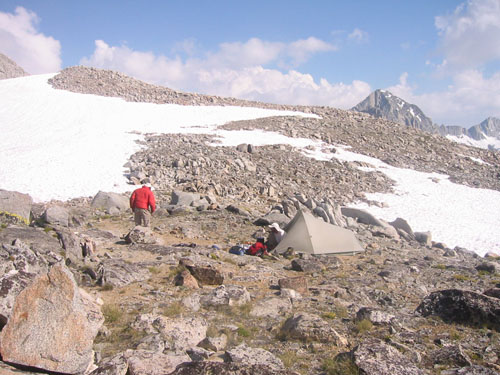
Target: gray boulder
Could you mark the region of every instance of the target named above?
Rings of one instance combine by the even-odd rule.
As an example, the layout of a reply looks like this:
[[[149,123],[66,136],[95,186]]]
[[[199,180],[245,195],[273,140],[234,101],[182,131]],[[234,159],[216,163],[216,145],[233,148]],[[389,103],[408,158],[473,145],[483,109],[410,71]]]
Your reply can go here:
[[[420,369],[399,351],[395,348],[380,341],[372,339],[368,339],[354,348],[351,353],[355,363],[361,373],[366,374],[389,375],[425,375],[424,371]]]
[[[273,210],[268,213],[262,217],[258,218],[254,223],[255,225],[260,226],[265,226],[269,225],[273,223],[278,223],[282,229],[283,229],[290,220],[286,215],[276,210]]]
[[[0,231],[0,243],[7,244],[12,244],[17,239],[22,239],[23,243],[36,253],[43,254],[47,260],[54,258],[54,254],[63,250],[58,239],[53,236],[53,232],[46,232],[38,228],[22,226],[10,226]]]
[[[214,374],[221,375],[268,375],[297,375],[297,373],[289,370],[279,369],[274,369],[262,364],[231,363],[211,362],[208,361],[204,362],[188,362],[180,364],[170,375],[210,375]]]
[[[430,359],[434,365],[439,364],[439,365],[456,366],[463,367],[472,365],[471,360],[467,354],[465,353],[460,345],[449,345],[434,351],[430,355]]]
[[[199,284],[204,285],[222,285],[224,281],[224,276],[222,272],[216,268],[212,266],[185,265],[186,267],[193,277],[197,280]]]
[[[121,287],[134,282],[144,281],[150,278],[151,274],[147,268],[143,266],[125,261],[122,259],[104,259],[97,267],[98,284],[103,285],[107,284],[116,287]]]
[[[12,220],[29,224],[31,219],[31,212],[33,201],[29,195],[13,191],[8,191],[0,189],[0,215],[3,215]]]
[[[111,192],[107,192],[99,191],[93,199],[91,203],[91,207],[93,208],[105,210],[108,213],[113,213],[117,211],[121,212],[130,209],[130,202],[128,198],[120,194]]]
[[[149,334],[160,334],[166,349],[176,351],[184,351],[190,348],[198,345],[201,341],[205,339],[208,326],[207,322],[203,319],[194,317],[189,317],[169,318],[161,315],[149,314],[143,314],[138,316],[132,325],[134,329],[144,331]]]
[[[67,209],[63,207],[59,206],[54,206],[47,208],[42,217],[46,224],[59,225],[65,227],[69,226],[70,219],[70,215]]]
[[[226,351],[226,362],[235,363],[241,363],[247,365],[256,365],[260,364],[265,366],[272,370],[283,370],[284,368],[283,362],[278,358],[268,351],[261,348],[253,348],[249,347],[244,344],[240,344],[240,345],[230,350]]]
[[[399,230],[401,230],[413,237],[414,237],[414,233],[411,227],[406,220],[401,218],[397,218],[397,219],[389,223],[390,225]]]
[[[234,306],[239,306],[249,302],[250,300],[250,295],[246,288],[242,286],[234,285],[221,285],[213,290],[208,294],[200,297],[200,301],[201,305],[206,306],[219,306],[223,305]]]
[[[10,318],[0,335],[0,352],[4,361],[21,365],[39,368],[49,371],[71,374],[84,373],[93,362],[94,354],[92,348],[94,339],[104,321],[100,308],[90,295],[78,288],[71,272],[64,266],[59,264],[53,267],[48,274],[42,275],[18,295]]]
[[[288,298],[270,297],[259,301],[255,304],[250,312],[250,316],[254,317],[272,319],[278,319],[292,311],[292,304]]]
[[[280,289],[291,289],[303,294],[306,294],[308,291],[308,287],[307,278],[303,276],[300,276],[296,277],[291,277],[279,279],[278,282]]]
[[[309,273],[320,272],[324,271],[326,269],[325,265],[321,262],[316,260],[310,259],[296,259],[292,260],[291,265],[292,269],[296,271]]]
[[[334,345],[343,347],[348,345],[347,340],[335,331],[327,322],[317,315],[306,313],[295,313],[293,316],[286,320],[281,329],[281,332],[284,337],[289,337],[307,342],[312,341],[316,341],[324,343],[331,343]]]
[[[426,246],[432,246],[432,237],[431,232],[415,232],[415,239],[420,243]]]
[[[166,354],[158,352],[143,350],[127,350],[128,375],[165,375],[170,374],[179,364],[191,360],[187,354],[182,355]]]
[[[499,299],[482,294],[470,291],[454,289],[435,291],[427,296],[415,310],[425,317],[432,315],[437,315],[447,322],[452,322],[472,326],[487,326],[500,331],[500,299]]]
[[[198,345],[200,347],[213,352],[217,352],[225,349],[227,345],[228,341],[228,338],[226,334],[221,334],[220,336],[216,337],[207,337],[201,341]]]
[[[171,195],[171,200],[170,205],[190,206],[194,205],[194,203],[199,201],[202,199],[201,198],[200,194],[180,191],[173,191]]]
[[[494,369],[478,365],[469,366],[458,368],[454,368],[446,370],[443,370],[439,373],[442,375],[498,375],[498,372]]]
[[[190,360],[189,356],[183,354],[179,355],[171,354],[165,354],[160,352],[138,349],[140,350],[130,350],[130,349],[100,363],[98,368],[91,373],[91,375],[166,375],[171,373],[180,364]]]
[[[389,324],[396,317],[383,311],[367,307],[362,307],[364,308],[359,309],[356,316],[356,320],[360,321],[365,319],[376,325]]]
[[[360,223],[371,225],[375,226],[384,227],[384,224],[380,220],[376,218],[371,214],[364,210],[345,207],[341,208],[342,215],[356,219]]]
[[[492,262],[484,262],[475,267],[477,271],[482,271],[494,274],[495,273],[500,273],[500,263]]]
[[[147,227],[141,226],[135,226],[125,237],[124,239],[127,244],[131,244],[135,243],[140,244],[155,244],[157,241],[151,229]]]

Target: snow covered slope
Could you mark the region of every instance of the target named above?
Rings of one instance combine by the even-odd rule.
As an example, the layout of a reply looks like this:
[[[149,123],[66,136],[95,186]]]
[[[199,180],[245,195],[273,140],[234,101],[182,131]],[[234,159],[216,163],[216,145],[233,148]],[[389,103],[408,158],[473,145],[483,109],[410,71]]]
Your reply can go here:
[[[500,192],[466,187],[451,183],[445,175],[429,174],[391,167],[375,159],[349,152],[341,147],[335,154],[322,152],[327,146],[316,139],[290,138],[279,134],[260,131],[226,131],[216,130],[217,125],[232,121],[280,115],[313,116],[308,114],[243,107],[194,107],[165,104],[131,103],[121,99],[79,94],[53,89],[46,81],[53,75],[40,75],[0,81],[0,128],[0,189],[13,190],[29,194],[40,202],[55,199],[64,200],[75,197],[95,195],[99,190],[120,192],[129,191],[134,187],[127,184],[123,166],[131,155],[141,147],[136,141],[145,133],[205,133],[220,136],[223,145],[288,143],[302,149],[308,156],[324,160],[334,157],[344,160],[359,160],[367,162],[396,181],[396,194],[375,194],[367,198],[387,203],[388,208],[380,208],[359,203],[358,207],[364,208],[381,218],[390,221],[398,217],[405,218],[416,231],[432,231],[434,240],[443,242],[452,247],[458,245],[483,254],[489,251],[500,252]]]

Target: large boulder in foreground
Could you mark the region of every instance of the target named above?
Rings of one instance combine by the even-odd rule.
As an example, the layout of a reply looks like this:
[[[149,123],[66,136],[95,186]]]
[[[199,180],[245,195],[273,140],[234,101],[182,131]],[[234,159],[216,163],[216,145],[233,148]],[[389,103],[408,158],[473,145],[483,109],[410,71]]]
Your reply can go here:
[[[12,245],[3,244],[0,248],[0,323],[5,325],[10,316],[17,297],[21,291],[25,289],[40,274],[45,274],[48,270],[48,261],[41,255],[36,253],[20,240],[16,239]]]
[[[0,335],[0,351],[3,361],[15,364],[37,368],[53,372],[71,374],[84,373],[93,362],[93,341],[103,323],[104,319],[99,306],[90,295],[79,289],[70,271],[62,263],[52,267],[48,274],[41,275],[30,285],[18,295],[10,318]]]
[[[442,318],[446,322],[451,322],[478,327],[486,326],[494,329],[500,332],[500,299],[474,292],[456,289],[450,289],[433,292],[425,298],[418,307],[416,311],[425,317],[431,315],[436,315]]]
[[[30,223],[31,212],[33,201],[31,197],[27,194],[23,194],[18,192],[4,190],[0,189],[0,214],[5,216],[16,221],[23,222],[26,224]]]

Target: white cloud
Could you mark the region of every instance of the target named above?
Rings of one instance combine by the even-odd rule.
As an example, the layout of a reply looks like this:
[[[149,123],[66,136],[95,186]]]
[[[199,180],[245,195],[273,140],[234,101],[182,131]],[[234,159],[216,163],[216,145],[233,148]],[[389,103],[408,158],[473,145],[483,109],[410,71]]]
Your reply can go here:
[[[348,35],[348,39],[352,40],[358,43],[363,43],[368,41],[369,39],[369,34],[366,32],[358,28],[356,28]]]
[[[448,86],[446,90],[437,92],[421,94],[415,94],[416,87],[412,87],[408,82],[408,74],[405,73],[401,75],[399,84],[388,88],[392,93],[411,103],[418,105],[435,123],[449,125],[457,125],[467,127],[475,125],[490,116],[500,117],[500,71],[489,77],[485,77],[481,71],[473,69],[469,69],[461,72],[453,76],[453,84]]]
[[[49,36],[46,36],[42,33],[38,32],[37,27],[39,20],[36,14],[22,7],[17,7],[14,14],[8,13],[0,12],[0,52],[7,56],[14,61],[26,71],[31,74],[35,74],[56,72],[61,69],[60,46],[60,42]]]
[[[453,13],[445,16],[439,16],[435,18],[435,24],[437,28],[441,39],[440,46],[441,50],[445,57],[447,63],[453,67],[462,67],[473,68],[492,61],[500,59],[500,1],[496,0],[470,0],[457,7]]]
[[[96,48],[92,56],[82,59],[81,64],[107,69],[117,70],[143,80],[180,90],[277,103],[312,105],[327,105],[343,108],[349,108],[355,105],[369,94],[371,89],[368,83],[360,81],[354,81],[350,83],[329,83],[325,78],[316,83],[311,75],[292,70],[282,72],[276,69],[265,68],[265,65],[304,62],[315,53],[335,50],[334,46],[312,37],[305,40],[300,40],[290,43],[269,42],[254,38],[244,43],[222,43],[219,50],[208,54],[203,58],[168,58],[164,56],[156,56],[152,53],[135,51],[126,46],[110,46],[103,41],[96,41]]]
[[[304,40],[300,40],[290,43],[287,49],[287,54],[292,57],[293,60],[296,65],[300,64],[308,60],[312,54],[319,52],[337,51],[337,47],[333,45],[313,37],[308,37],[310,38]]]

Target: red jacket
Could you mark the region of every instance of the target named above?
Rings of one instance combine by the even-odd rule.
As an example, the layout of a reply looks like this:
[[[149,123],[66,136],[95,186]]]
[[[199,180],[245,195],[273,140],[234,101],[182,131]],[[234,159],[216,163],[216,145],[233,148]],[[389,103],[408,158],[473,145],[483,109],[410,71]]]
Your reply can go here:
[[[130,198],[130,206],[132,209],[136,208],[147,209],[151,208],[151,213],[155,212],[156,207],[155,198],[153,192],[147,186],[142,186],[142,188],[136,189],[132,194]]]
[[[257,255],[259,252],[263,252],[267,250],[267,246],[264,244],[260,242],[257,242],[254,244],[248,249],[247,254],[250,255]]]

